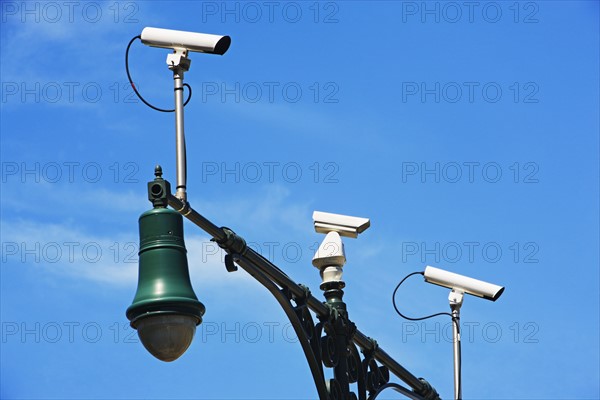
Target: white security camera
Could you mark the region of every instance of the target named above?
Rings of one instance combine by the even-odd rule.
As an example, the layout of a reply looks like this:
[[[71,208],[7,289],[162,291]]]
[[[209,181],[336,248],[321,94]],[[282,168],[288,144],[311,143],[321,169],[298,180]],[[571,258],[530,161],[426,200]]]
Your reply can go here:
[[[314,225],[316,232],[321,233],[337,232],[342,236],[357,238],[358,234],[366,230],[370,225],[370,220],[367,218],[362,218],[324,212],[314,211],[313,215]]]
[[[426,282],[434,284],[455,290],[457,290],[479,297],[493,301],[495,301],[500,297],[504,290],[504,287],[496,285],[483,281],[475,279],[429,266],[426,266],[424,273],[424,277]]]
[[[331,285],[343,288],[345,284],[342,280],[342,269],[346,261],[344,246],[340,236],[355,238],[370,226],[370,222],[368,218],[362,218],[324,212],[314,211],[313,213],[314,227],[317,233],[323,233],[327,235],[317,250],[312,261],[313,266],[319,269],[322,280],[321,288],[324,290]]]
[[[504,287],[443,270],[429,266],[428,265],[423,273],[426,282],[452,289],[448,298],[450,307],[452,311],[453,331],[454,372],[454,398],[458,400],[462,398],[461,367],[460,312],[463,301],[464,293],[466,293],[492,301],[496,301],[504,291]]]
[[[141,32],[141,40],[145,45],[162,48],[187,50],[188,51],[222,55],[227,51],[231,43],[231,37],[225,36],[166,29],[147,27]]]

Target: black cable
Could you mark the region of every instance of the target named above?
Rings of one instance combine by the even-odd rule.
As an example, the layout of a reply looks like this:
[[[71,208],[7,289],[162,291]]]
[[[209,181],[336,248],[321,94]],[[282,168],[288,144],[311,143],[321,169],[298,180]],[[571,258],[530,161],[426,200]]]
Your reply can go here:
[[[164,109],[154,106],[144,99],[138,91],[133,82],[129,70],[128,61],[129,51],[132,44],[136,39],[141,39],[140,34],[131,39],[126,49],[125,60],[125,66],[128,79],[131,86],[135,93],[141,101],[149,107],[157,111],[164,112],[174,112],[176,109]],[[190,86],[186,83],[184,83],[183,86],[188,88],[189,94],[187,99],[183,105],[184,107],[188,104],[191,99],[192,95],[192,90]]]
[[[397,307],[395,300],[395,298],[397,291],[404,281],[411,276],[419,274],[424,276],[424,272],[419,271],[411,273],[403,278],[393,291],[392,300],[395,311],[402,317],[408,320],[415,321],[423,320],[431,318],[436,316],[445,315],[449,316],[453,318],[452,314],[445,312],[438,313],[423,317],[418,318],[414,318],[408,317],[402,314]]]

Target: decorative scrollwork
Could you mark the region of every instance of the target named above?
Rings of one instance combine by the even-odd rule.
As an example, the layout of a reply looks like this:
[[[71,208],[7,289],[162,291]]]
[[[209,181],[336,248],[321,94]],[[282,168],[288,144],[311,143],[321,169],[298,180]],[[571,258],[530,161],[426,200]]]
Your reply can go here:
[[[359,381],[359,377],[361,377],[361,369],[360,371],[361,363],[360,356],[356,347],[352,342],[349,346],[348,371],[349,383],[355,383]]]
[[[343,391],[341,386],[338,380],[334,379],[330,379],[328,382],[328,387],[330,398],[332,400],[345,400],[343,395]]]
[[[358,349],[352,342],[349,347],[350,351],[349,361],[349,367],[348,371],[351,383],[357,382],[358,398],[360,400],[366,400],[366,376]]]
[[[342,290],[332,304],[326,303],[330,308],[330,313],[319,316],[319,322],[315,325],[313,317],[306,301],[310,296],[310,291],[304,286],[305,296],[296,296],[287,288],[279,289],[263,275],[249,264],[240,256],[238,263],[271,291],[283,308],[291,322],[308,361],[319,395],[320,400],[373,400],[385,389],[392,388],[411,398],[422,399],[426,393],[414,393],[396,384],[389,383],[389,371],[387,367],[378,365],[374,357],[377,345],[373,339],[368,349],[362,349],[363,360],[353,339],[357,326],[349,320],[344,304],[341,300]],[[324,367],[332,369],[333,378],[326,378]],[[356,394],[349,386],[356,384]]]
[[[296,307],[296,311],[301,322],[304,331],[308,339],[311,340],[315,333],[315,327],[313,319],[308,307],[304,306],[299,309]]]
[[[337,366],[339,357],[336,349],[336,345],[334,337],[328,334],[327,334],[321,338],[321,348],[322,362],[326,367],[331,368]]]

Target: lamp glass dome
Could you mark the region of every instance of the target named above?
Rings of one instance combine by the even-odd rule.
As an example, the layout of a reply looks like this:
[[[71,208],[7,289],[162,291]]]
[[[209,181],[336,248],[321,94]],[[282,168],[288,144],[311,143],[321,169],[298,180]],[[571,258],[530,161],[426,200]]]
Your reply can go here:
[[[189,315],[165,314],[161,315],[153,315],[141,318],[136,323],[136,328],[140,339],[145,348],[154,356],[162,361],[169,362],[176,360],[187,350],[193,339],[196,330],[197,318]]]

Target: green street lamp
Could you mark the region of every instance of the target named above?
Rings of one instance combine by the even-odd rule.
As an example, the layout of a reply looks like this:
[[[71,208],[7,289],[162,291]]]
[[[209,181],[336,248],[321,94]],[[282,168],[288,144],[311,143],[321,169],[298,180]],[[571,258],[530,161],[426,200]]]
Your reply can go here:
[[[197,326],[201,323],[205,308],[198,300],[191,285],[183,234],[183,219],[180,214],[167,208],[161,201],[154,202],[154,208],[143,213],[139,219],[140,246],[139,251],[139,278],[138,287],[132,304],[126,311],[127,318],[131,321],[131,326],[137,329],[141,342],[150,353],[162,361],[174,361],[184,353],[191,343]],[[160,177],[162,172],[158,167],[156,172],[157,180],[148,189],[154,193],[170,193],[170,185]]]

